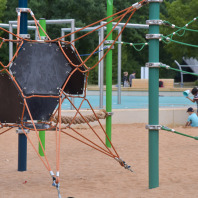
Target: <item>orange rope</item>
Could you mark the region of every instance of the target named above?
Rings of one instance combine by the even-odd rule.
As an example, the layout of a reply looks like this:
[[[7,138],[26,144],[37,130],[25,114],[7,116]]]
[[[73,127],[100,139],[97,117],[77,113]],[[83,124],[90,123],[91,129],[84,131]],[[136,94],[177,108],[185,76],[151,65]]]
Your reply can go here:
[[[113,153],[111,151],[102,140],[93,128],[89,123],[80,112],[79,109],[77,109],[69,98],[67,98],[70,102],[72,105],[76,110],[79,114],[84,120],[90,128],[98,138],[101,142],[109,151],[109,152]],[[76,115],[77,117],[77,114]]]
[[[27,134],[23,128],[21,128],[23,132],[32,146],[35,151],[40,159],[41,160],[48,171],[51,171],[51,168],[48,166],[47,165],[43,159],[40,155],[35,146],[32,142]]]
[[[37,130],[34,122],[30,111],[27,103],[25,97],[24,99],[24,103],[28,112],[29,115],[34,128],[36,133],[36,135],[38,139],[41,146],[42,150],[44,154],[44,156],[50,170],[51,170],[50,164],[49,163],[44,149],[41,141]]]
[[[61,132],[79,141],[84,144],[86,144],[86,145],[91,147],[105,154],[105,155],[109,155],[108,156],[113,158],[115,157],[111,157],[113,156],[109,154],[103,151],[102,151],[95,147],[77,138],[62,130],[61,131]]]
[[[36,28],[38,24],[39,28],[40,27],[49,40],[51,41],[51,39],[43,28],[36,19],[34,15],[32,16],[35,22]],[[41,39],[40,34],[38,29],[37,27],[37,32],[38,30],[40,41]]]
[[[51,40],[50,38],[33,15],[29,9],[31,15],[34,20],[37,31],[40,39],[39,26],[45,34],[49,40],[45,40],[44,42],[57,42],[63,54],[69,63],[74,67],[72,71],[67,78],[60,90],[59,96],[33,95],[29,96],[25,96],[21,88],[17,82],[15,78],[7,69],[16,57],[24,42],[24,41],[33,42],[39,42],[34,40],[25,39],[19,36],[20,30],[20,14],[18,14],[17,27],[17,35],[6,30],[0,27],[0,31],[1,30],[16,37],[16,40],[11,40],[0,37],[1,41],[0,48],[1,48],[4,42],[8,42],[8,41],[17,43],[17,49],[14,55],[11,60],[6,67],[0,60],[0,65],[4,68],[0,72],[5,71],[11,78],[18,89],[24,101],[24,104],[22,114],[22,118],[20,127],[41,160],[47,169],[47,170],[51,172],[51,168],[44,149],[39,136],[38,131],[35,124],[31,113],[27,103],[27,99],[35,97],[46,98],[59,98],[59,104],[58,108],[54,112],[53,117],[58,111],[58,122],[54,125],[48,122],[43,122],[50,126],[49,130],[50,129],[56,129],[56,172],[57,170],[56,179],[56,183],[59,183],[60,159],[60,155],[61,133],[66,134],[75,139],[113,158],[120,158],[101,123],[89,101],[86,98],[86,91],[89,73],[89,71],[95,68],[101,60],[105,58],[105,57],[117,40],[123,31],[136,10],[132,6],[105,18],[84,27],[78,30],[58,38]],[[83,38],[88,35],[97,30],[116,20],[117,20],[116,24],[103,40],[92,52],[85,60],[82,60],[76,48],[72,43]],[[121,31],[100,60],[90,68],[86,64],[87,62],[115,29],[124,18],[128,14],[130,14],[126,22]],[[64,91],[65,88],[72,76],[77,70],[82,73],[86,73],[86,78],[84,90],[84,96],[79,96],[67,95]],[[70,129],[79,136],[85,140],[82,140],[64,131],[61,125],[61,109],[62,103],[66,98],[74,108],[75,108],[76,112],[72,120],[69,125],[65,129]],[[109,141],[112,147],[112,151],[108,148],[102,139],[97,133],[80,111],[82,104],[86,101],[91,109],[99,124],[105,136]],[[86,137],[73,128],[71,126],[78,114],[80,115],[103,146],[97,144]],[[24,113],[26,108],[33,126],[33,129],[30,130],[34,131],[41,146],[42,150],[44,154],[45,160],[39,155],[38,151],[26,132],[25,132],[24,128],[30,129],[25,126],[26,122],[23,122]],[[112,17],[117,16],[115,15],[119,15],[111,20],[105,24],[101,25],[93,30],[77,38],[70,42],[60,40],[101,22]],[[61,45],[62,42],[72,46],[77,55],[81,62],[79,65],[75,65],[70,59],[64,51]],[[73,104],[69,97],[77,98],[81,98],[82,100],[78,108]],[[5,127],[15,127],[20,125],[14,124],[4,124],[0,123],[0,126]],[[0,133],[0,135],[10,130],[10,128]],[[143,0],[138,3],[144,4],[147,0]],[[84,71],[81,67],[83,67]]]
[[[121,17],[117,23],[107,35],[104,39],[98,46],[80,65],[76,65],[72,63],[72,62],[68,57],[61,47],[59,43],[59,47],[61,48],[61,50],[66,58],[72,66],[76,67],[80,67],[86,63],[98,49],[104,42],[115,29],[122,20],[130,11],[130,9],[128,9],[126,13]],[[97,62],[91,69],[95,68],[95,66],[97,66],[99,62],[103,59],[110,50],[112,48],[109,48],[102,58],[101,57],[100,61]],[[78,57],[80,57],[80,56],[77,51],[74,45],[71,44],[73,48],[74,48],[77,53]],[[83,72],[84,73],[88,71],[86,70],[87,71],[83,71],[79,69],[79,71]],[[136,13],[135,12],[135,10],[134,10],[132,14]],[[120,32],[122,33],[122,32],[124,29]],[[113,46],[112,44],[111,47]],[[116,43],[116,40],[115,41]]]
[[[21,9],[18,14],[17,27],[17,36],[19,36],[20,32],[20,23],[21,13]],[[18,48],[18,42],[17,44],[17,50]],[[20,38],[17,38],[17,42],[19,39]]]
[[[0,135],[1,135],[11,130],[13,128],[9,128],[4,131],[0,133]]]

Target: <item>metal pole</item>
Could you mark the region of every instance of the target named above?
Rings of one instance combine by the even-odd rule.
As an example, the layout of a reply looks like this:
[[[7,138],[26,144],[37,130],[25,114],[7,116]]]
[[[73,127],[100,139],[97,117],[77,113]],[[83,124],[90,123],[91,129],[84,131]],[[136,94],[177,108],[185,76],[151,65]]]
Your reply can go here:
[[[45,149],[45,131],[39,131],[39,136],[41,143],[40,145],[40,141],[39,144],[39,152],[40,156],[44,156],[44,154],[43,149]],[[42,40],[45,40],[46,35],[45,34],[43,31],[44,30],[46,33],[46,20],[42,18],[39,20],[39,23],[43,29],[43,30],[39,27],[39,32]],[[44,148],[42,149],[41,145],[42,144],[43,147]]]
[[[159,186],[159,130],[157,130],[149,129],[149,188],[155,188]],[[149,70],[149,125],[158,125],[159,123],[159,68],[155,67],[150,67]],[[149,62],[153,63],[158,62],[159,62],[159,39],[150,39],[149,42]],[[159,20],[160,8],[160,6],[159,1],[152,1],[154,2],[150,2],[149,11],[149,19],[152,20]],[[159,34],[159,25],[150,25],[149,28],[149,34]]]
[[[111,115],[112,111],[112,50],[110,50],[107,55],[106,58],[106,111],[111,114],[106,118],[106,129],[107,135],[111,141],[111,135],[112,119]],[[109,16],[113,14],[113,0],[107,0],[107,16]],[[107,34],[112,30],[113,24],[111,23],[110,22],[107,26]],[[106,143],[107,147],[111,148],[111,145],[108,139],[106,137]],[[112,32],[107,39],[108,40],[112,40]],[[108,23],[111,19],[112,21],[112,17],[111,17],[107,20]]]
[[[13,42],[9,41],[9,60],[10,62],[13,56]],[[9,31],[12,32],[13,32],[13,29],[12,24],[9,24]],[[13,40],[13,35],[11,34],[9,34],[9,39],[12,40]]]
[[[75,21],[74,18],[71,22],[71,33],[75,31]],[[75,38],[75,34],[71,34],[71,43]],[[71,101],[74,105],[75,101],[75,100],[72,96],[71,98]],[[71,103],[70,109],[73,110],[74,110],[74,108],[72,104]],[[75,46],[75,45],[74,41],[72,44]]]
[[[100,89],[100,74],[101,66],[101,62],[99,62],[98,67],[98,85]],[[98,60],[102,59],[101,58],[101,49],[102,49],[100,45],[99,49]],[[99,45],[101,42],[101,35],[100,37],[101,33],[101,28],[98,32],[99,41]]]
[[[183,72],[180,72],[181,77],[181,81],[180,85],[182,88],[184,84],[183,81]],[[179,69],[182,70],[182,68],[180,64],[175,60],[174,62],[178,65]]]
[[[102,59],[100,63],[100,93],[99,108],[101,108],[102,110],[103,106],[103,99],[104,83],[104,59]],[[101,43],[104,39],[104,29],[102,26],[100,34],[101,39],[100,37]],[[104,55],[104,50],[101,51],[100,54],[101,59]],[[101,50],[102,49],[104,48],[104,44],[102,44],[101,46]]]
[[[23,133],[19,133],[18,138],[18,171],[26,171],[27,169],[27,139],[25,134]],[[27,34],[27,13],[22,12],[21,14],[20,25],[20,34]],[[19,8],[27,8],[27,0],[19,0]]]
[[[122,43],[121,45],[122,38],[122,34],[121,34],[118,39],[119,44],[118,45],[118,80],[117,95],[118,99],[117,97],[117,103],[120,104],[121,104],[121,55],[122,57],[121,51]],[[120,33],[122,28],[120,27],[119,27],[118,31],[118,35]]]

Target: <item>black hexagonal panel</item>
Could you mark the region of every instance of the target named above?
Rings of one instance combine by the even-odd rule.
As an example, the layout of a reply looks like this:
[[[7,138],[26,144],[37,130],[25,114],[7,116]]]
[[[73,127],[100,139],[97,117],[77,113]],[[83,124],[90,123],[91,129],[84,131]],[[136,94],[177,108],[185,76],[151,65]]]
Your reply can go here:
[[[22,47],[19,52],[10,69],[15,77],[19,85],[22,89],[25,95],[59,95],[59,87],[60,89],[67,78],[72,69],[72,68],[56,43],[30,43],[26,42]]]
[[[48,121],[56,107],[58,103],[59,99],[55,98],[44,98],[32,97],[27,99],[27,103],[30,111],[33,118],[33,120],[37,120]],[[27,109],[25,111],[23,120],[30,120],[30,117],[28,112]]]
[[[5,123],[18,123],[22,120],[21,119],[23,108],[23,100],[18,89],[17,88],[14,83],[9,76],[5,73],[4,74],[0,74],[0,122]]]
[[[66,93],[71,94],[83,94],[84,83],[85,75],[86,74],[82,73],[78,70],[74,72],[67,84],[64,90]],[[81,63],[80,59],[78,57],[73,49],[68,45],[66,45],[63,49],[64,51],[72,62],[72,63],[76,65],[80,65]],[[84,65],[79,68],[83,71],[85,71]],[[74,65],[73,67],[72,65],[72,72],[75,68]]]

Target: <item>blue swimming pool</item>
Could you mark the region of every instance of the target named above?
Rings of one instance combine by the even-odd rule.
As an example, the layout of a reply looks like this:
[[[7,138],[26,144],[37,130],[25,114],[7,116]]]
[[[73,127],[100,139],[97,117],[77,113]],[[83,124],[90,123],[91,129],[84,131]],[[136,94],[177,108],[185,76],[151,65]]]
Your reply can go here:
[[[126,95],[128,96],[122,96],[121,99],[121,104],[117,104],[117,96],[112,96],[112,108],[115,109],[141,109],[148,108],[148,96],[130,96]],[[182,96],[159,96],[159,107],[161,108],[165,107],[178,108],[182,107],[186,108],[192,106],[190,107],[196,108],[196,103],[193,103],[184,97]],[[97,95],[88,95],[87,98],[91,104],[95,109],[99,108],[99,96]],[[65,100],[61,108],[65,110],[70,109],[70,104],[69,102]],[[89,106],[87,102],[85,101],[82,106],[83,109],[89,109]],[[79,106],[82,99],[75,99],[75,104],[77,107]],[[106,98],[104,95],[104,109],[106,105]]]

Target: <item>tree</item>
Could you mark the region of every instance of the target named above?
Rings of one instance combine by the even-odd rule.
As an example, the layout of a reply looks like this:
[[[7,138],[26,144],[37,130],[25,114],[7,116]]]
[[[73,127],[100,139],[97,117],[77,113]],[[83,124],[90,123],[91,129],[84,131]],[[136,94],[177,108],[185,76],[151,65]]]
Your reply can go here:
[[[167,16],[163,15],[163,19],[168,21],[180,27],[182,27],[189,22],[194,18],[197,17],[198,4],[198,0],[176,0],[172,2],[166,2],[167,14]],[[180,60],[183,56],[188,57],[193,57],[197,58],[198,56],[198,48],[181,45],[170,42],[166,47],[166,50],[170,53],[171,53],[173,59],[177,59]],[[198,39],[197,41],[198,32],[185,31],[187,32],[181,37],[176,35],[172,38],[175,40],[186,43],[196,45],[198,46]],[[167,35],[177,30],[166,27],[163,31],[163,35]],[[193,29],[198,31],[198,24],[196,20],[195,22],[191,24],[188,28]],[[182,31],[179,33],[181,34],[184,32]]]
[[[2,19],[4,15],[4,10],[5,12],[7,0],[0,0],[0,22],[2,22]]]
[[[106,17],[106,0],[68,0],[28,0],[28,7],[32,9],[37,19],[41,18],[52,19],[75,19],[76,23],[76,27],[82,27]],[[133,71],[136,71],[137,75],[135,76],[140,77],[140,69],[142,65],[143,67],[147,61],[148,63],[148,47],[146,46],[142,51],[138,52],[132,47],[128,45],[122,45],[122,72],[127,71],[130,73]],[[76,47],[80,54],[89,54],[97,47],[98,43],[98,36],[97,32],[96,32],[76,42]],[[148,30],[139,29],[130,29],[126,28],[123,33],[122,40],[126,42],[137,43],[143,43],[147,42],[145,38],[145,34],[148,33]],[[7,24],[9,20],[17,20],[16,8],[18,5],[18,0],[14,1],[7,1],[7,7],[2,21]],[[149,16],[148,6],[144,6],[135,13],[129,22],[134,23],[145,24],[146,20],[148,20]],[[121,0],[114,0],[114,13],[126,8],[137,2],[137,0]],[[60,37],[60,29],[64,27],[70,27],[66,25],[47,25],[47,32],[51,38],[55,38]],[[117,47],[115,44],[115,48],[113,51],[113,83],[117,83]],[[172,61],[169,57],[170,57],[169,51],[165,51],[162,45],[160,47],[161,54],[160,57],[162,61],[168,64]],[[98,80],[98,66],[90,73],[89,83],[96,84]],[[87,66],[91,67],[98,59],[98,55],[96,54],[87,62]],[[164,15],[167,15],[166,7],[161,3],[161,10]],[[169,77],[164,70],[160,70],[161,77]],[[8,47],[6,52],[0,54],[1,58],[3,56],[8,61],[6,54],[8,55]],[[117,33],[115,30],[113,38],[117,37]],[[75,36],[77,37],[83,34],[78,32]],[[126,22],[128,15],[121,22]],[[28,16],[28,19],[31,19],[31,16]],[[6,33],[4,37],[9,36]],[[6,0],[0,0],[1,2]],[[171,2],[174,0],[168,0]],[[105,74],[104,77],[105,80]]]

